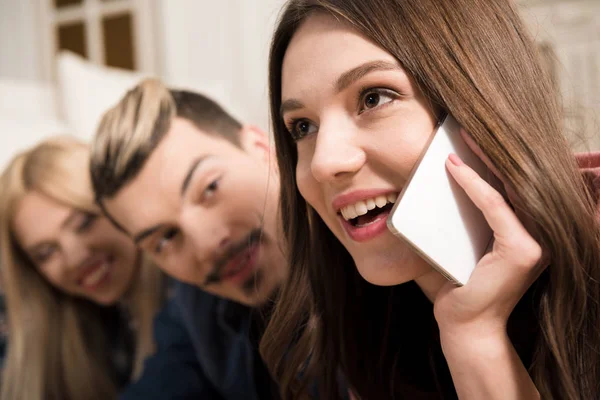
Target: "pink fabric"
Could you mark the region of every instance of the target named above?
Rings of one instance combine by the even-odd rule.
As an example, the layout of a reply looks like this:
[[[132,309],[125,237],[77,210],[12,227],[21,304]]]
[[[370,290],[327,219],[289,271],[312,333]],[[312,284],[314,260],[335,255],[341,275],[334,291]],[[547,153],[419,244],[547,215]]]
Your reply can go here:
[[[588,183],[592,189],[595,196],[597,203],[600,199],[600,152],[594,152],[590,153],[582,153],[576,154],[576,158],[583,175],[585,179]],[[600,202],[599,204],[599,217],[600,215]]]
[[[591,153],[579,153],[575,155],[577,160],[580,167],[583,171],[590,171],[596,175],[596,176],[600,176],[600,152],[593,152]]]

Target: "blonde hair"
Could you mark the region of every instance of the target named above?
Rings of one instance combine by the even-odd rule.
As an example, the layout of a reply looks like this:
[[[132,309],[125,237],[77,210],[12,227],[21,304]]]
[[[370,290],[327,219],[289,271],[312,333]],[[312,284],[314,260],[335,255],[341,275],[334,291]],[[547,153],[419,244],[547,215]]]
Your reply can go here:
[[[98,306],[87,301],[63,293],[49,284],[31,263],[17,243],[12,230],[12,218],[23,197],[30,191],[36,191],[63,205],[99,214],[89,182],[89,147],[73,138],[64,136],[49,139],[15,156],[0,178],[0,255],[2,279],[8,312],[9,342],[1,391],[1,400],[27,399],[32,400],[52,399],[85,400],[114,398],[117,393],[114,373],[108,363],[107,339],[96,333],[104,329],[98,317]],[[136,325],[136,352],[134,364],[134,376],[140,373],[144,358],[153,351],[152,330],[153,316],[163,300],[163,279],[161,271],[141,258],[138,272],[123,302],[127,304]]]
[[[118,104],[106,112],[100,123],[92,145],[91,166],[92,182],[98,205],[102,206],[102,199],[114,196],[123,186],[136,177],[153,151],[167,133],[173,118],[178,117],[188,120],[203,133],[219,136],[239,146],[239,133],[242,125],[214,101],[198,93],[169,89],[156,79],[146,79],[127,93]]]

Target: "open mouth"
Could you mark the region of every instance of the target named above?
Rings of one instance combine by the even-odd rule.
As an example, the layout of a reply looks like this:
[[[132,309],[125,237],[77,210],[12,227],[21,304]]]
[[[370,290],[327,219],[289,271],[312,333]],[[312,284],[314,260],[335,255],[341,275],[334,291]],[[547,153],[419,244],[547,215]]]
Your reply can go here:
[[[380,216],[384,214],[386,215],[390,212],[393,207],[393,203],[388,203],[382,208],[376,208],[367,212],[367,214],[353,218],[347,221],[353,226],[356,227],[365,227],[378,220]]]
[[[389,193],[391,194],[378,196],[374,198],[359,201],[353,204],[341,208],[338,213],[345,220],[354,227],[365,227],[381,219],[381,217],[385,215],[387,216],[393,207],[397,199],[397,193]]]
[[[110,272],[113,261],[113,256],[101,255],[103,256],[94,256],[85,263],[84,270],[77,282],[81,286],[89,290],[96,289],[106,278]]]

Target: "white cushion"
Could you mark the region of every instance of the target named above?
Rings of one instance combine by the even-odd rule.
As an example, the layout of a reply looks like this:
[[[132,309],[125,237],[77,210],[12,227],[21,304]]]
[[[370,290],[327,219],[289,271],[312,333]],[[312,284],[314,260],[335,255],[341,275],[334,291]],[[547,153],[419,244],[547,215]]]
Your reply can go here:
[[[75,54],[68,52],[62,52],[57,56],[58,84],[58,90],[62,112],[65,120],[68,125],[76,135],[86,140],[91,139],[95,133],[99,122],[103,114],[120,100],[128,90],[150,75],[114,68],[96,65]],[[238,117],[242,114],[242,108],[234,103],[228,94],[226,82],[222,81],[202,79],[199,75],[198,79],[174,79],[163,81],[170,88],[196,91],[205,95],[217,102],[227,111]]]
[[[39,119],[53,119],[58,118],[57,98],[55,88],[51,84],[43,82],[7,79],[0,79],[0,115],[7,115],[5,116]]]
[[[67,124],[71,127],[74,134],[86,140],[91,139],[95,133],[98,124],[102,116],[107,110],[118,102],[124,94],[147,75],[124,70],[96,65],[75,54],[67,52],[62,52],[57,56],[58,88],[62,110]]]
[[[17,116],[5,115],[0,115],[0,136],[1,140],[0,151],[0,169],[3,170],[16,153],[26,149],[36,144],[41,140],[47,137],[56,135],[70,133],[66,125],[57,119],[43,118],[21,118]]]

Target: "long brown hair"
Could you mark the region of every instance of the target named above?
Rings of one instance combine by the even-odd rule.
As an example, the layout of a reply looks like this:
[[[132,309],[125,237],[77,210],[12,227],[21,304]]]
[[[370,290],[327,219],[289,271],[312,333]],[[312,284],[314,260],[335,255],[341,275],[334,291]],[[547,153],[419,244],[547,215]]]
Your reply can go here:
[[[306,396],[314,378],[318,381],[322,398],[339,398],[338,380],[341,372],[357,395],[367,399],[400,398],[427,398],[426,387],[437,387],[428,397],[456,397],[440,350],[430,304],[412,283],[389,288],[371,286],[360,277],[349,254],[298,191],[295,178],[297,150],[280,116],[282,65],[287,46],[300,25],[314,12],[327,13],[346,23],[395,57],[432,105],[452,114],[470,134],[520,198],[519,211],[534,222],[531,233],[548,252],[552,264],[515,309],[524,325],[511,324],[525,341],[514,344],[544,399],[600,399],[600,312],[600,230],[595,217],[595,204],[583,181],[563,133],[561,109],[534,45],[510,0],[291,0],[282,12],[271,45],[269,65],[270,107],[281,178],[281,209],[289,251],[290,273],[261,344],[261,350],[286,399]],[[423,373],[432,377],[423,380]]]
[[[88,172],[90,152],[87,145],[68,135],[47,139],[15,156],[0,177],[0,253],[3,290],[6,297],[9,333],[7,358],[2,373],[2,389],[0,395],[1,400],[28,399],[102,400],[116,398],[118,390],[116,373],[110,361],[111,345],[105,333],[106,314],[113,315],[109,308],[66,294],[55,288],[40,274],[17,242],[12,227],[14,214],[24,196],[31,191],[37,191],[65,206],[97,214],[101,210],[95,205]],[[141,372],[144,360],[154,349],[152,330],[153,319],[164,297],[164,278],[159,269],[141,257],[133,283],[120,303],[128,308],[136,326],[135,341],[134,378]]]

